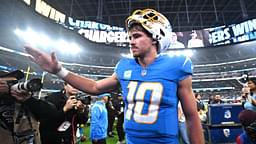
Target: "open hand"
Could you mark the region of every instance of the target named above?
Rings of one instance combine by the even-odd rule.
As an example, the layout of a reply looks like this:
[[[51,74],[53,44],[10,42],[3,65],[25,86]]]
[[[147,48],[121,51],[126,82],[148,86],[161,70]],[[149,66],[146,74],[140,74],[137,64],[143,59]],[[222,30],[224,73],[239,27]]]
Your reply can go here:
[[[37,64],[44,70],[50,73],[56,74],[56,73],[60,71],[61,67],[61,65],[58,61],[56,56],[54,52],[50,54],[44,53],[46,52],[40,51],[40,50],[28,45],[27,45],[23,47],[25,47],[25,51],[30,55],[29,57],[33,62]]]

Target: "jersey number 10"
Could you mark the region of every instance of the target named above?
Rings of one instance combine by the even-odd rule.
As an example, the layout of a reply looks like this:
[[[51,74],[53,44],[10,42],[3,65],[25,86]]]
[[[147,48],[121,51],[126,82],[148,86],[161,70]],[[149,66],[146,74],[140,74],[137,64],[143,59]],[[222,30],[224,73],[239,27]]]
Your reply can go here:
[[[143,82],[139,84],[139,83],[135,81],[131,81],[128,85],[128,89],[129,89],[127,97],[128,105],[125,117],[126,119],[131,120],[132,118],[138,123],[151,124],[155,122],[157,120],[159,111],[160,103],[160,102],[162,98],[163,91],[163,87],[161,83],[157,82]],[[150,101],[143,101],[145,100],[145,96],[147,91],[150,91],[151,93],[150,97]],[[142,113],[143,108],[145,103],[148,103],[148,106],[147,113]]]

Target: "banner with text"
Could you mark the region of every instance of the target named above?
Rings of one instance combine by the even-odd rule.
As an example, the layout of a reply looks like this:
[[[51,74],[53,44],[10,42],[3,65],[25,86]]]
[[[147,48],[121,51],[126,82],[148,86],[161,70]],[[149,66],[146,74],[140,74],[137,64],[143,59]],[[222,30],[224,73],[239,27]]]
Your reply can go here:
[[[200,30],[196,30],[181,32],[173,32],[170,38],[171,44],[169,49],[176,48],[174,49],[181,48],[208,47],[211,47],[219,45],[232,44],[256,39],[256,19],[252,19],[239,23],[226,26],[221,26]],[[62,25],[67,28],[68,28],[77,32],[85,38],[91,41],[98,43],[113,44],[119,46],[128,46],[128,42],[129,42],[128,38],[127,33],[124,28],[100,23],[93,21],[77,20],[71,17],[67,17],[66,15],[59,11],[54,8],[42,0],[36,0],[35,3],[34,10],[40,14]],[[32,7],[30,0],[23,0],[23,2]]]

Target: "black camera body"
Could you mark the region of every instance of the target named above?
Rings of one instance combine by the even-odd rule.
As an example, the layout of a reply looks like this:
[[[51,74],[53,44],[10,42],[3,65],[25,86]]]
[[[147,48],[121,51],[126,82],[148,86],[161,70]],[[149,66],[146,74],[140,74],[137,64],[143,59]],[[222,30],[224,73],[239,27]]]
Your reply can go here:
[[[247,83],[249,80],[249,75],[247,74],[243,74],[241,79],[239,80],[243,83]]]
[[[81,101],[82,103],[86,105],[90,105],[91,101],[91,97],[86,95],[82,93],[78,93],[78,96],[77,94],[76,99]]]
[[[12,81],[7,81],[8,86],[9,84],[10,89],[18,91],[34,92],[40,91],[43,85],[41,81],[41,79],[37,78],[33,79],[23,82],[20,82],[16,80]]]

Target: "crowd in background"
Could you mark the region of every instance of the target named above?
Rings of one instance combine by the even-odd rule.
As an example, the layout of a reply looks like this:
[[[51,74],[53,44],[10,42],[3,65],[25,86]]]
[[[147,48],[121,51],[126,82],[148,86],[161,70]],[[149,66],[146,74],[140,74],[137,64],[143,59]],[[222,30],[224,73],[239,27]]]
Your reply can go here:
[[[20,132],[25,132],[32,136],[28,137],[19,136],[19,132],[15,132],[15,141],[38,140],[37,135],[41,137],[41,143],[53,144],[54,143],[69,143],[72,141],[76,141],[77,124],[83,124],[86,126],[94,127],[95,121],[93,110],[94,105],[99,102],[90,99],[83,103],[76,98],[78,91],[68,84],[64,82],[63,89],[58,92],[50,93],[42,100],[36,99],[30,96],[26,96],[28,93],[12,90],[11,93],[14,96],[3,96],[9,92],[1,92],[1,112],[4,116],[4,110],[7,110],[5,103],[9,104],[9,113],[15,114],[15,111],[19,111],[17,115],[25,115],[30,113],[34,116],[26,120],[21,119],[20,121],[18,116],[15,120],[10,120],[10,117],[5,117],[5,121],[0,124],[7,129],[13,130],[18,129],[12,126],[11,122],[23,121],[24,124],[30,125],[29,130],[23,130]],[[244,144],[249,141],[255,141],[254,137],[256,130],[255,118],[256,108],[256,100],[255,96],[256,86],[256,78],[251,78],[248,82],[248,86],[244,87],[240,92],[241,96],[234,99],[223,99],[224,97],[218,93],[210,96],[208,100],[202,100],[202,93],[194,92],[195,99],[197,104],[197,110],[202,123],[206,123],[207,119],[207,109],[209,105],[228,104],[243,104],[244,110],[238,116],[245,130],[237,139],[240,144]],[[106,123],[100,122],[95,122],[102,124],[105,128],[103,136],[99,139],[100,141],[103,137],[106,143],[106,137],[112,137],[117,134],[113,131],[116,131],[118,136],[118,140],[117,144],[125,144],[125,134],[123,129],[124,115],[124,102],[123,104],[121,93],[118,91],[107,95],[108,99],[103,102],[106,103],[102,106],[106,109],[105,119]],[[185,124],[186,120],[179,103],[179,122],[181,141],[184,143],[189,143],[186,134],[186,126]],[[5,74],[1,77],[7,77],[7,80],[19,80],[20,78],[14,74],[18,73],[16,71],[10,74]],[[91,134],[92,143],[96,143]],[[42,108],[46,109],[44,111],[38,110]],[[13,103],[15,98],[18,103]],[[40,125],[37,125],[36,121],[40,122]],[[116,127],[113,126],[116,120]],[[0,133],[4,132],[0,128]],[[31,131],[32,127],[35,131]],[[4,86],[4,83],[0,84]],[[96,130],[92,131],[96,133]]]
[[[57,92],[50,93],[41,99],[36,98],[38,94],[38,91],[33,91],[27,88],[22,80],[24,77],[24,73],[18,70],[13,72],[0,72],[0,139],[2,143],[15,144],[73,144],[91,139],[92,143],[101,143],[103,138],[105,144],[107,136],[112,138],[114,131],[113,124],[117,117],[116,129],[118,137],[118,144],[125,144],[125,134],[123,129],[124,115],[124,105],[120,93],[107,94],[96,96],[97,100],[94,102],[90,99],[86,100],[85,98],[78,97],[79,91],[64,81],[63,88]],[[78,132],[82,126],[90,126],[91,134],[89,138],[86,138],[83,134]],[[105,110],[103,119],[102,114],[98,112],[96,104],[101,106]],[[37,87],[34,82],[31,87]],[[114,120],[108,124],[108,120]]]

